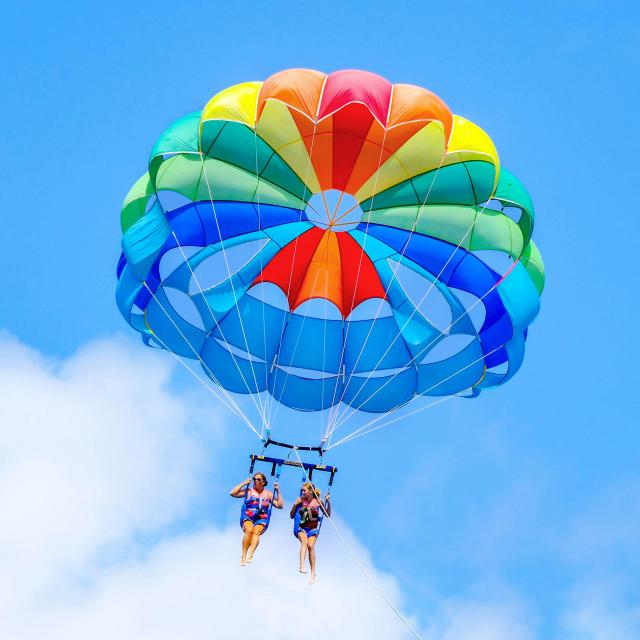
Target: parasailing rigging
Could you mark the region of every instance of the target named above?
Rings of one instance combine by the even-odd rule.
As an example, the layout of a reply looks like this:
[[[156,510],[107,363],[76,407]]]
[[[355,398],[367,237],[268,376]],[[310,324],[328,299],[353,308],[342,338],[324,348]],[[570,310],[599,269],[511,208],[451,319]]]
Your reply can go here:
[[[393,414],[421,397],[471,397],[508,381],[522,365],[528,328],[537,314],[545,279],[541,256],[533,241],[534,209],[523,183],[501,166],[491,138],[473,122],[454,114],[438,96],[418,86],[394,83],[367,71],[344,70],[328,74],[306,68],[278,72],[263,82],[240,83],[215,94],[202,109],[178,119],[160,135],[150,155],[147,172],[131,187],[122,207],[122,251],[117,270],[117,303],[123,316],[147,344],[199,362],[223,402],[268,445],[303,448],[320,452],[397,421]],[[321,412],[328,417],[319,442],[301,432],[293,445],[272,438],[274,401],[297,411]],[[336,430],[365,411],[371,420],[331,445]],[[255,405],[260,424],[250,419],[232,394],[246,394]]]

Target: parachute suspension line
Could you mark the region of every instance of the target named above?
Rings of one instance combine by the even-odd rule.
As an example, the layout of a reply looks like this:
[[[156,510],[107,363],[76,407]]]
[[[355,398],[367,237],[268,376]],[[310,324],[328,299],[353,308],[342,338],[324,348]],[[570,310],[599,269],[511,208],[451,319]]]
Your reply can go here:
[[[354,372],[360,360],[372,331],[375,320],[381,311],[383,302],[387,295],[389,289],[397,271],[397,266],[392,277],[377,308],[376,314],[370,326],[354,364],[353,368]],[[386,128],[381,149],[373,194],[370,201],[371,202],[367,216],[365,234],[367,234],[369,228],[372,210],[376,193],[382,153],[386,136]],[[339,405],[343,398],[347,388],[346,383],[339,401],[335,404],[335,408],[330,425],[324,437],[327,442],[330,442],[331,436],[340,411]],[[440,170],[446,151],[445,149],[440,159],[437,170],[426,194],[424,203],[428,198],[434,183]],[[343,342],[343,347],[341,359],[344,355],[350,325],[347,325]],[[417,219],[418,215],[416,215],[416,220],[409,234],[409,238],[403,249],[402,256],[417,224]],[[356,279],[359,280],[360,269],[362,261],[362,253],[361,258]]]
[[[417,640],[424,640],[407,620],[394,605],[393,603],[373,578],[363,563],[356,554],[330,515],[326,512],[323,517],[328,519],[337,536],[343,544],[347,551],[372,587],[397,617],[407,628]],[[306,468],[302,466],[304,476],[307,482],[313,484]],[[294,452],[300,464],[303,464],[297,450],[294,448]]]
[[[351,410],[345,417],[346,411],[342,414],[341,418],[335,425],[333,431],[334,431],[347,421],[352,414],[362,406],[368,402],[387,386],[400,372],[396,372],[384,383],[359,405]],[[467,308],[466,307],[466,312],[453,321],[442,331],[440,335],[445,335],[456,324],[463,318],[468,316],[470,311],[474,308],[499,285],[502,280],[501,280],[496,283],[487,291]],[[428,291],[421,299],[410,314],[405,322],[385,352],[382,357],[376,365],[376,368],[380,364],[381,360],[395,342],[396,342],[402,331],[417,311],[418,306],[422,303],[428,294]],[[429,342],[424,348],[423,351],[428,350],[440,337],[436,337]],[[497,348],[483,356],[483,359],[498,349]],[[461,371],[461,369],[445,379],[446,380],[452,377]],[[484,206],[480,213],[484,212]],[[438,275],[438,279],[442,272],[442,270]],[[438,384],[445,381],[443,380]],[[477,359],[474,363],[478,361]],[[357,397],[357,393],[355,397]]]
[[[341,222],[337,222],[330,225],[333,227],[344,227],[348,226],[349,227],[353,227],[353,223],[351,222],[339,223]],[[352,207],[352,209],[350,211],[354,209]]]
[[[333,226],[338,211],[345,192],[341,190],[340,195],[334,208],[333,211],[330,216],[329,223]],[[350,209],[353,210],[357,205],[356,205]]]
[[[392,269],[393,273],[385,290],[384,295],[379,304],[375,316],[372,321],[352,369],[355,371],[371,335],[375,321],[382,309],[382,305],[395,278],[399,267],[399,261],[396,267]],[[409,233],[409,235],[400,255],[402,259],[417,225],[420,209],[425,206],[441,169],[446,153],[446,147],[442,153],[435,173],[430,184],[424,199],[418,210],[415,221]],[[329,443],[337,422],[342,419],[347,410],[340,411],[338,401],[330,428],[325,436]],[[371,199],[371,203],[367,217],[367,224],[365,235],[368,231],[375,194],[374,188],[374,195]],[[346,347],[346,341],[348,333],[348,326],[343,343],[343,354]],[[340,401],[341,401],[346,391],[347,385],[345,385]],[[380,362],[371,370],[375,370]],[[354,397],[354,399],[359,395],[359,391]],[[377,176],[375,185],[377,188]]]
[[[362,433],[368,427],[374,425],[384,418],[402,409],[406,404],[399,406],[388,412],[379,415],[360,427],[350,434],[345,436],[335,444],[328,446],[326,451],[340,444],[350,440],[393,423],[440,403],[444,399],[440,399],[430,404],[419,408],[376,427]],[[466,369],[483,360],[501,348],[499,345],[488,353],[483,355],[472,362],[454,372],[442,380],[425,390],[424,394],[440,385]],[[459,394],[451,394],[444,397],[446,399],[457,396]]]
[[[396,422],[403,420],[452,398],[456,397],[456,394],[451,394],[443,397],[433,402],[415,409],[407,413],[364,431],[360,431],[367,425],[365,425],[355,432],[341,439],[327,448],[327,450],[340,446],[360,437],[361,437],[388,426]],[[375,421],[371,421],[368,425],[372,424]]]
[[[324,304],[323,345],[322,371],[326,374],[326,344],[327,332],[328,310],[328,305]],[[335,394],[335,390],[338,385],[340,374],[340,369],[338,371],[334,381],[334,396]],[[319,420],[320,430],[319,436],[322,442],[324,428],[322,424],[322,419]],[[322,398],[324,404],[324,395],[326,378],[323,375],[322,382]],[[328,290],[328,272],[325,270],[325,291]],[[341,200],[342,195],[340,197]]]
[[[303,195],[306,196],[308,186],[308,181],[312,164],[312,158],[317,127],[317,122],[314,122],[312,138],[309,152],[305,178]],[[269,421],[275,421],[274,408],[275,404],[275,414],[279,409],[279,405],[275,403],[275,398],[270,394],[268,394],[267,402],[269,403]],[[274,375],[272,388],[275,392],[275,385],[279,373],[280,347],[274,358],[272,368]],[[292,263],[295,263],[299,239],[297,235],[294,241],[294,247],[292,259]],[[280,334],[282,338],[286,326],[288,322],[287,316],[285,313],[281,324]],[[291,288],[293,273],[291,268],[286,295],[288,296]],[[299,213],[302,215],[302,208]],[[309,193],[311,196],[311,189]]]
[[[262,232],[261,219],[260,194],[259,183],[260,179],[258,162],[257,135],[257,118],[254,124],[254,141],[255,159],[256,187],[255,198],[257,198],[258,230]],[[262,315],[263,343],[264,348],[263,359],[267,363],[266,350],[266,346],[267,342],[266,337],[265,304],[263,300],[261,305]],[[261,436],[264,440],[265,430],[267,425],[266,404],[266,400],[263,407],[264,413],[261,428]],[[260,265],[260,273],[262,273],[264,268],[262,250],[259,251]],[[265,388],[269,382],[265,379]],[[266,376],[269,375],[267,369]],[[257,115],[257,107],[256,112]]]
[[[379,304],[376,312],[376,316],[370,326],[364,341],[356,359],[353,369],[355,370],[363,354],[372,332],[375,321],[381,310],[383,302],[396,276],[399,265],[399,260],[396,266],[392,270],[392,275],[385,290],[384,295]],[[418,210],[415,221],[411,229],[407,240],[400,255],[402,259],[417,225],[420,209],[425,206],[441,169],[446,153],[446,148],[442,154],[437,168],[423,201]],[[326,435],[329,443],[332,435],[336,427],[336,423],[341,422],[343,417],[347,411],[347,408],[341,411],[337,407],[334,417],[333,423],[330,432]],[[369,227],[370,216],[373,205],[373,200],[372,198],[367,223],[367,232]],[[382,360],[381,358],[372,370],[375,370]],[[355,401],[360,392],[353,397]],[[346,335],[345,337],[345,346],[346,344]],[[370,378],[370,375],[365,382]],[[349,416],[353,414],[352,411]]]
[[[308,160],[304,182],[303,201],[306,196],[308,190],[311,197],[312,193],[308,186],[309,177],[312,165],[312,159],[317,128],[317,120],[314,120],[313,132],[310,146],[308,154]],[[275,399],[272,394],[268,393],[266,400],[268,407],[268,416],[267,429],[270,429],[270,423],[275,420],[274,409]],[[272,388],[275,392],[277,378],[279,371],[280,349],[279,347],[273,361],[271,370],[274,371]],[[292,263],[295,263],[299,240],[299,236],[295,237],[293,250]],[[284,293],[288,296],[291,289],[293,274],[293,269],[291,269],[289,276],[287,291]],[[287,314],[285,313],[281,324],[280,335],[282,338],[287,322]],[[321,91],[324,92],[324,87],[326,83],[326,77]],[[300,218],[304,211],[300,208]],[[279,407],[278,403],[275,407]]]
[[[378,160],[372,195],[370,201],[371,202],[367,216],[365,235],[369,232],[370,217],[376,193],[386,140],[387,130],[385,126]],[[337,390],[339,385],[336,383],[330,409],[327,427],[321,441],[326,442],[330,434],[332,425],[338,413],[338,408],[346,390],[346,384],[340,394],[340,398],[336,401]],[[343,320],[344,331],[341,352],[339,362],[342,365],[344,358],[350,324]],[[355,282],[358,283],[364,255],[364,249],[361,249]],[[352,308],[355,300],[356,292],[356,288],[354,286],[350,308]],[[391,98],[389,104],[389,109],[391,108],[392,100]],[[346,216],[350,210],[342,216]],[[388,119],[389,111],[386,115]],[[381,307],[381,303],[378,312],[378,314]]]
[[[257,430],[254,429],[252,424],[235,402],[228,402],[224,396],[219,395],[216,389],[206,382],[207,381],[186,364],[183,359],[173,352],[167,346],[158,336],[154,334],[154,339],[158,341],[166,351],[169,351],[182,366],[195,378],[220,402],[225,405],[228,409],[257,434]]]
[[[227,349],[242,379],[245,386],[249,386],[235,355],[233,353],[221,327],[218,323],[202,288],[193,270],[181,244],[179,241],[175,231],[171,231],[194,281],[196,284],[210,314],[215,326],[217,326]],[[265,420],[264,409],[253,397],[253,394],[249,394],[255,407],[262,419],[263,424]],[[212,374],[210,369],[207,365],[207,371]],[[219,383],[216,378],[217,385]],[[203,363],[199,355],[198,356]]]
[[[293,361],[302,337],[304,326],[308,316],[304,315],[301,322],[299,332],[291,356],[291,360]],[[272,417],[272,422],[275,422],[280,409],[281,403],[275,405]],[[282,388],[281,396],[283,396],[290,374],[285,371],[284,373],[285,377]],[[315,289],[320,272],[317,270],[312,286],[312,290]],[[274,378],[277,376],[278,370],[277,364],[276,369]],[[275,379],[274,380],[274,390],[275,388]]]
[[[211,187],[206,170],[204,162],[204,155],[200,151],[200,157],[202,169],[202,175],[204,176],[215,221],[220,241],[222,252],[228,275],[233,295],[235,307],[238,308],[238,299],[236,291],[228,261],[218,217],[216,211]],[[253,398],[254,394],[250,393],[253,401],[264,422],[266,422],[265,408],[258,392],[258,399]],[[238,310],[238,318],[247,354],[250,353],[248,342],[241,314]],[[259,388],[253,363],[249,360],[249,366],[251,370],[256,389]],[[216,326],[222,331],[220,326],[216,321]],[[213,312],[208,304],[212,316],[213,318]],[[243,381],[246,386],[246,381],[243,375]],[[204,298],[204,293],[198,284],[203,296]],[[257,184],[256,190],[259,188]]]
[[[470,233],[472,233],[479,216],[483,214],[486,207],[486,202],[480,211],[475,214],[471,223],[462,237],[439,272],[431,282],[426,291],[405,320],[397,334],[392,340],[373,368],[372,372],[376,370],[393,346],[401,337],[403,331],[417,312],[419,307],[428,296],[457,251]],[[359,409],[373,398],[404,370],[400,370],[389,377],[390,378],[359,405],[344,410],[334,424],[333,431],[345,422]],[[462,315],[448,326],[440,335],[445,335],[457,321],[466,316],[471,309],[483,298],[496,287],[492,287]],[[434,344],[438,338],[434,338],[425,348],[424,351]],[[396,276],[398,267],[396,265],[390,284]],[[370,330],[363,345],[363,350],[371,332]],[[408,245],[408,241],[403,249],[402,258]],[[410,235],[411,236],[417,224],[417,218]],[[431,184],[430,191],[436,179],[437,174]],[[425,206],[428,195],[421,206]],[[365,382],[372,378],[370,373]],[[354,396],[354,400],[358,397],[360,391]]]
[[[306,203],[306,206],[310,208],[312,210],[320,217],[321,215],[321,213],[316,210],[313,206],[310,201]]]
[[[438,386],[449,379],[455,376],[459,373],[467,368],[472,365],[487,357],[502,347],[497,347],[480,358],[479,358],[474,361],[465,367],[463,367],[431,387],[421,394],[423,395],[430,390]],[[368,398],[364,401],[367,402],[376,395],[378,391],[382,390],[386,385],[396,376],[392,376],[388,381],[384,383],[381,387]],[[480,298],[469,307],[468,310],[469,311],[483,299],[492,289],[490,289],[485,295]],[[345,423],[349,416],[347,416],[344,420],[340,421],[341,422],[335,426],[334,431]],[[427,349],[435,342],[435,339],[424,348]],[[444,330],[446,331],[453,326],[455,322],[450,325]],[[466,315],[466,314],[457,319],[458,320]]]
[[[359,203],[357,203],[351,207],[341,215],[333,220],[332,226],[344,226],[351,223],[340,223],[341,220],[345,218],[345,217],[359,206]],[[342,191],[341,198],[344,193]],[[337,210],[333,213],[337,213]],[[375,196],[375,191],[374,194]]]
[[[178,326],[154,293],[145,282],[144,286],[167,317],[201,364],[221,390],[222,396],[218,395],[214,389],[203,380],[189,367],[157,336],[153,330],[149,327],[155,339],[201,382],[213,395],[232,411],[260,438],[260,435],[251,421],[241,409],[235,401],[219,382],[216,377],[201,357],[193,345]]]
[[[176,354],[170,349],[166,345],[153,330],[149,327],[153,334],[154,339],[158,341],[164,349],[170,352],[178,361],[184,367],[204,385],[211,393],[237,416],[241,421],[245,422],[250,429],[259,435],[252,422],[242,410],[229,393],[220,383],[219,381],[203,360],[193,345],[181,330],[163,305],[145,281],[144,286],[170,321],[201,364],[207,371],[218,387],[222,396],[212,387],[208,384],[198,375]],[[184,260],[197,282],[184,251],[174,231],[172,230],[173,236],[179,248]],[[208,302],[203,294],[208,310],[212,313]],[[161,283],[162,289],[165,286]],[[199,286],[201,294],[202,289]]]

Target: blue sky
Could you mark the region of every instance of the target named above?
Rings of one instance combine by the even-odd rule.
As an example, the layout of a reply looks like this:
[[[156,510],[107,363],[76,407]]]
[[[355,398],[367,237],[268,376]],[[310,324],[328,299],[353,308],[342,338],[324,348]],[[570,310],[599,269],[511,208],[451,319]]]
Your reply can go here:
[[[341,468],[335,490],[335,508],[380,572],[397,577],[406,611],[426,630],[445,602],[491,601],[496,606],[518,604],[531,638],[605,638],[597,622],[583,622],[599,608],[589,605],[581,619],[575,602],[603,604],[604,629],[640,630],[638,574],[640,511],[638,361],[636,318],[638,314],[635,201],[638,180],[637,67],[640,13],[633,3],[398,3],[264,3],[228,6],[211,3],[37,3],[0,9],[3,167],[2,226],[0,328],[56,366],[70,362],[92,341],[133,338],[114,303],[115,267],[119,251],[119,206],[131,183],[144,172],[147,154],[160,131],[177,117],[199,108],[219,89],[290,67],[369,69],[395,82],[417,83],[439,94],[456,113],[475,121],[492,136],[504,165],[527,185],[537,210],[535,237],[548,271],[540,315],[530,330],[524,367],[509,384],[471,401],[453,399],[400,424],[337,449],[331,461]],[[244,477],[246,457],[256,442],[176,367],[165,391],[200,408],[188,431],[209,459],[200,461],[188,506],[147,527],[135,524],[139,537],[115,536],[111,543],[153,555],[158,542],[233,522],[235,514],[226,496],[229,486]],[[362,514],[363,493],[374,489],[378,499]],[[283,481],[291,497],[299,477]],[[209,414],[218,426],[213,434],[206,427]],[[143,352],[133,340],[122,349]],[[100,564],[101,545],[90,558]]]

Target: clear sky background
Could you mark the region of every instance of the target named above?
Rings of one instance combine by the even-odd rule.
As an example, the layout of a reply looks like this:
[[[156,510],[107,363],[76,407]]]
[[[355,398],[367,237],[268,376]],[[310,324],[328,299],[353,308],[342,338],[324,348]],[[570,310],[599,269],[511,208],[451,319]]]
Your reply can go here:
[[[530,330],[524,366],[511,382],[472,401],[454,399],[336,450],[330,461],[341,467],[333,497],[338,522],[373,574],[425,639],[435,640],[625,639],[640,637],[640,475],[639,469],[637,189],[640,12],[632,2],[437,3],[397,2],[293,2],[15,3],[0,9],[1,184],[0,402],[0,506],[8,525],[0,536],[4,578],[0,582],[0,636],[20,638],[62,637],[247,638],[239,627],[246,599],[264,610],[265,638],[289,638],[299,631],[300,611],[317,620],[307,637],[365,638],[406,638],[407,631],[379,599],[328,526],[319,541],[319,581],[312,591],[294,575],[296,547],[285,514],[278,514],[259,552],[261,562],[239,574],[237,508],[226,493],[245,476],[247,456],[257,442],[168,357],[143,348],[119,315],[114,300],[120,205],[131,184],[145,171],[147,155],[160,131],[179,116],[201,108],[214,93],[237,82],[263,79],[282,68],[307,67],[326,71],[357,67],[433,90],[457,113],[479,124],[494,139],[503,165],[524,181],[536,204],[535,238],[548,272],[541,313]],[[283,479],[285,497],[294,497],[299,474]],[[285,424],[296,417],[283,410]]]

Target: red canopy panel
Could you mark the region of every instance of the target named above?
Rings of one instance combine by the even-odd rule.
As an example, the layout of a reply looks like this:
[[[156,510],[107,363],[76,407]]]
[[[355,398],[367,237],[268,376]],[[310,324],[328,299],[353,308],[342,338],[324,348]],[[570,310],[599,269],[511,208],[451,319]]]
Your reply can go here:
[[[373,264],[361,247],[347,232],[324,231],[316,227],[309,230],[285,246],[265,267],[253,283],[269,282],[277,286],[286,294],[292,312],[305,301],[316,298],[324,298],[336,305],[343,317],[347,317],[355,307],[367,299],[376,298],[386,299],[385,291]]]

